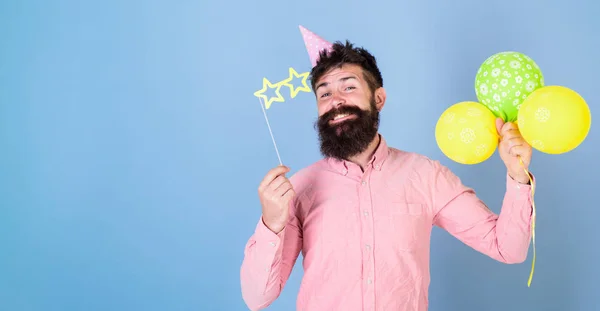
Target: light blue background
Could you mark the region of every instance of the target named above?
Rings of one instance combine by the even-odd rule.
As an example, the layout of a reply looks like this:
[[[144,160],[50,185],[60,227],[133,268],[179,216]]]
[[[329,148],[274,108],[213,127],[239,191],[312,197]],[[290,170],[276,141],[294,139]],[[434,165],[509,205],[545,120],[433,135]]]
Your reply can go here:
[[[475,100],[474,74],[485,58],[500,51],[515,50],[529,54],[541,67],[548,83],[571,87],[587,99],[595,119],[599,114],[600,35],[599,6],[592,1],[372,1],[258,1],[33,1],[3,0],[0,7],[0,310],[20,311],[123,310],[246,310],[240,294],[239,271],[245,245],[261,213],[255,189],[265,173],[278,163],[258,101],[252,94],[262,87],[263,76],[275,82],[286,77],[290,66],[303,73],[311,66],[297,25],[301,24],[330,41],[349,39],[375,53],[380,63],[389,99],[382,115],[382,131],[390,145],[442,160],[498,212],[505,186],[504,168],[497,154],[481,165],[465,166],[450,162],[436,147],[433,131],[439,115],[450,105],[463,100]],[[537,265],[532,288],[526,288],[532,256],[522,265],[504,265],[482,256],[435,227],[432,243],[430,311],[509,310],[595,310],[597,305],[600,253],[598,249],[598,127],[594,124],[586,141],[573,152],[555,157],[535,152],[531,168],[538,179]],[[317,114],[312,93],[301,93],[291,101],[284,91],[286,103],[275,103],[269,113],[283,161],[295,171],[319,159],[313,123]],[[270,310],[293,310],[302,272],[298,265],[286,287]]]

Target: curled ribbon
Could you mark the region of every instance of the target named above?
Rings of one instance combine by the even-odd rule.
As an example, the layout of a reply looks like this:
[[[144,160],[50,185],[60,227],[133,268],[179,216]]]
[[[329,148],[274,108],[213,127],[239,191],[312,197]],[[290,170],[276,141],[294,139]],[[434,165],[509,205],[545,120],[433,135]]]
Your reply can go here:
[[[531,185],[531,194],[532,210],[531,229],[533,248],[533,253],[532,266],[530,274],[528,281],[528,287],[530,287],[532,281],[535,265],[536,258],[535,235],[535,229],[536,211],[534,199],[535,183],[530,174],[528,170],[526,169],[522,159],[520,159],[520,162],[523,166],[524,170],[528,177]]]

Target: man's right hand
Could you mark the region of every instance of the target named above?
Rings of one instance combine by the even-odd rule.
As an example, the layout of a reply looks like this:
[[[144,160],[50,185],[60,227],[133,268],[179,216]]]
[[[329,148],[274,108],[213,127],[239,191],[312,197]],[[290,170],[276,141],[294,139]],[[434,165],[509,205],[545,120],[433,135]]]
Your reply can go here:
[[[258,191],[259,196],[262,207],[262,216],[264,224],[272,231],[277,234],[283,230],[288,220],[289,214],[289,204],[295,194],[292,184],[284,175],[291,169],[284,166],[277,166],[269,171],[265,176],[259,186]]]

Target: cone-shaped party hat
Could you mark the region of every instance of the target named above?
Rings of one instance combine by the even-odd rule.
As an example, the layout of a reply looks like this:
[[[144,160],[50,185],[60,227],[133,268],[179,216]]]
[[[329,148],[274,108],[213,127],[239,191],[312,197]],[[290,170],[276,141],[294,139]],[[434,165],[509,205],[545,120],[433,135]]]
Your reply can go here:
[[[332,46],[332,44],[321,37],[315,34],[304,27],[300,25],[299,27],[303,37],[307,51],[309,55],[312,67],[316,66],[317,61],[319,58],[319,52],[325,49],[329,51]]]

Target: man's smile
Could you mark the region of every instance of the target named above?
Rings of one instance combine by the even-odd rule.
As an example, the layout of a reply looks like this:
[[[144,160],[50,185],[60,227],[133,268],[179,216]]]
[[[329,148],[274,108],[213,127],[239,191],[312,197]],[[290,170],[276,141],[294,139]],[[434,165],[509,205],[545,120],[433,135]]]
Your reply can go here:
[[[347,120],[349,120],[357,118],[358,117],[354,114],[345,113],[342,113],[335,115],[329,122],[330,125],[333,125],[341,123]]]

